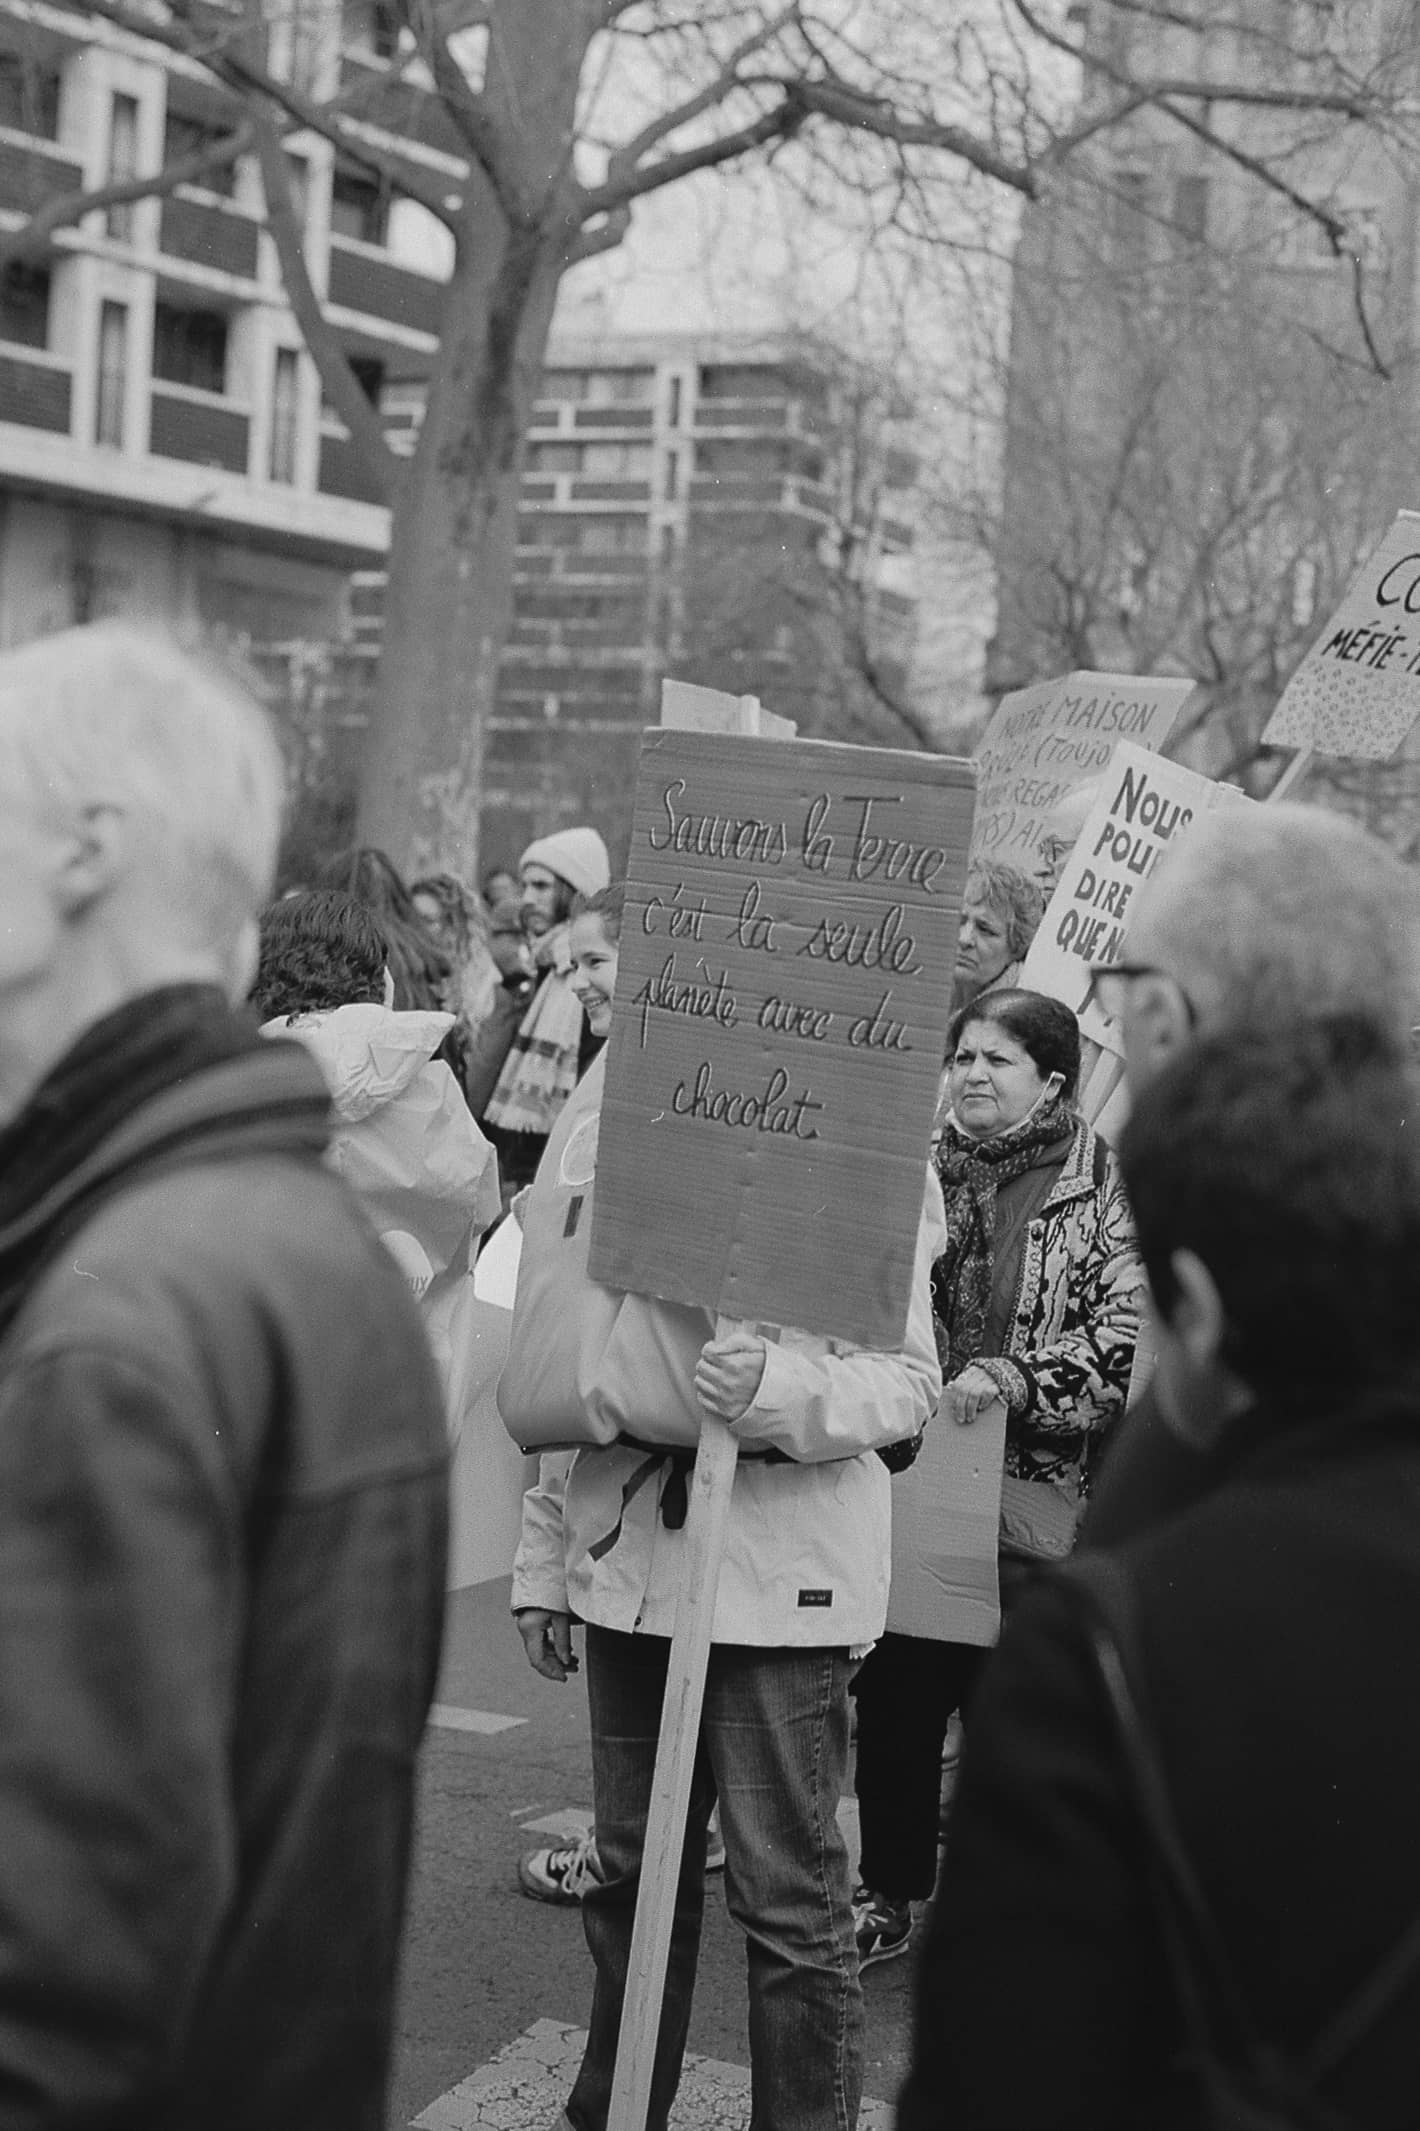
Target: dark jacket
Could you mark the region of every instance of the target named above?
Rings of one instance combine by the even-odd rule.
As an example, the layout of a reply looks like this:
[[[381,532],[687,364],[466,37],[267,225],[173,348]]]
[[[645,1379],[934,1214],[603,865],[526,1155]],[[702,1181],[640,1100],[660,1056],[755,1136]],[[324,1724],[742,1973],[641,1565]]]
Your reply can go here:
[[[1210,1495],[1117,1551],[1137,1590],[1147,1701],[1186,1842],[1262,2035],[1298,2053],[1388,1953],[1420,1909],[1420,1706],[1412,1689],[1420,1630],[1420,1395],[1285,1431],[1256,1416],[1235,1426],[1234,1448]],[[1082,1608],[1067,1566],[1024,1599],[978,1691],[957,1793],[939,1900],[921,1974],[918,2043],[899,2131],[1165,2131],[1199,2119],[1180,2109],[1170,2065],[1181,2037],[1146,1879],[1147,1858],[1086,1644]],[[1420,2091],[1420,1974],[1337,2075],[1327,2095],[1356,2131],[1410,2131]]]
[[[320,1156],[323,1131],[293,1120],[320,1082],[304,1053],[283,1043],[204,1071],[139,1107],[58,1192],[139,1164],[37,1276],[0,1351],[0,2126],[143,2127],[143,2131],[377,2131],[382,2125],[417,1744],[433,1688],[443,1591],[446,1452],[439,1394],[402,1279]]]

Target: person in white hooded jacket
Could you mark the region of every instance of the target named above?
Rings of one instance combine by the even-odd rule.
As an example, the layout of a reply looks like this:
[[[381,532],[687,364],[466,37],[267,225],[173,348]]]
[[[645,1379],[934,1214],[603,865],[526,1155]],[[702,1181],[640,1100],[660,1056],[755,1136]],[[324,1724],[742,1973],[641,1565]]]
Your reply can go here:
[[[582,1894],[582,1921],[597,1970],[587,2048],[566,2112],[572,2131],[605,2131],[675,1604],[683,1570],[687,1479],[705,1410],[730,1423],[739,1442],[679,1883],[648,2127],[664,2131],[683,2060],[703,1908],[706,1824],[718,1797],[726,1852],[726,1900],[748,1939],[753,2122],[764,2131],[844,2131],[856,2122],[861,2085],[862,2012],[846,1850],[835,1815],[847,1774],[850,1676],[885,1622],[890,1558],[890,1477],[876,1452],[919,1433],[941,1392],[928,1278],[945,1233],[937,1180],[927,1173],[905,1339],[900,1352],[873,1352],[807,1333],[746,1325],[717,1333],[711,1312],[601,1288],[586,1271],[604,1062],[599,1056],[562,1110],[522,1212],[524,1241],[510,1350],[498,1402],[515,1441],[585,1443],[569,1461],[549,1456],[526,1504],[511,1601],[533,1667],[554,1680],[573,1670],[571,1619],[585,1623],[599,1879]],[[594,1033],[609,1028],[621,897],[615,887],[574,908],[570,939],[575,981]]]
[[[336,891],[306,891],[271,905],[261,916],[259,967],[251,997],[266,1037],[294,1039],[312,1054],[326,1081],[338,1119],[327,1159],[350,1186],[423,1307],[427,1331],[448,1393],[456,1378],[454,1347],[475,1244],[501,1212],[496,1153],[472,1120],[452,1070],[435,1055],[455,1016],[431,1010],[394,1010],[380,927],[363,905]]]

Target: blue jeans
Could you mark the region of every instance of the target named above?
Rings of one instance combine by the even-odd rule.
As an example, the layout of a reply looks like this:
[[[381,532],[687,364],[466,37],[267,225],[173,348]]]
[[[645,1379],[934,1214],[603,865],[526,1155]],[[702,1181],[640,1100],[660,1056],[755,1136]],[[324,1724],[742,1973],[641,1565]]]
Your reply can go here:
[[[727,1904],[747,1938],[753,2131],[855,2131],[861,2091],[862,2014],[847,1854],[835,1813],[845,1784],[849,1734],[848,1685],[854,1668],[844,1650],[715,1645],[710,1654],[653,2079],[647,2131],[664,2131],[682,2068],[703,1914],[706,1823],[718,1797],[725,1843]],[[592,1739],[595,1823],[603,1883],[585,1894],[581,1909],[596,1976],[587,2048],[566,2112],[575,2131],[606,2130],[669,1647],[665,1639],[587,1627],[586,1663]]]

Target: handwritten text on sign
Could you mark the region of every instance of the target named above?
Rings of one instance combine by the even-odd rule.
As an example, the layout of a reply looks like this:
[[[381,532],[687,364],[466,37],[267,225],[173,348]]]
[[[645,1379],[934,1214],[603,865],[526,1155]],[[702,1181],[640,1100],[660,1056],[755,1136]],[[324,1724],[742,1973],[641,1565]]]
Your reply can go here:
[[[1341,602],[1290,680],[1262,736],[1264,743],[1338,756],[1382,760],[1394,755],[1420,713],[1420,513],[1401,512],[1380,545],[1351,582]]]
[[[590,1271],[603,1284],[890,1349],[902,1341],[949,1006],[972,814],[971,766],[931,755],[656,730],[645,735],[637,789],[606,1092],[601,1118]]]
[[[1032,873],[1050,810],[1071,790],[1106,771],[1119,741],[1161,748],[1194,684],[1187,680],[1080,671],[1003,696],[976,750],[979,787],[973,855],[1005,862]]]
[[[1082,1016],[1085,1034],[1117,1049],[1115,1029],[1086,1004],[1090,988],[1090,964],[1122,960],[1127,918],[1133,898],[1164,855],[1181,840],[1195,820],[1219,805],[1246,803],[1243,793],[1126,742],[1116,751],[1109,779],[1087,818],[1025,960],[1021,983],[1058,998]]]

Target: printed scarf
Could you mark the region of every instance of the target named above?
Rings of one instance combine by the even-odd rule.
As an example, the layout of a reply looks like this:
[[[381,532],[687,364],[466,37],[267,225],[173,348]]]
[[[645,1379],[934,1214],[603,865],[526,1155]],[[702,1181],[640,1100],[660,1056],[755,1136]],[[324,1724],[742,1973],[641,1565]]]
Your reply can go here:
[[[584,1022],[583,1009],[571,989],[567,926],[563,924],[544,936],[536,949],[537,962],[548,969],[515,1035],[484,1116],[486,1122],[505,1131],[547,1135],[577,1082],[578,1057]]]
[[[1059,1095],[1022,1122],[986,1140],[971,1140],[951,1117],[947,1120],[935,1160],[944,1193],[948,1239],[931,1272],[935,1315],[947,1351],[941,1355],[944,1370],[955,1374],[981,1354],[991,1295],[998,1188],[1032,1168],[1043,1151],[1069,1139],[1077,1118],[1070,1103]]]

